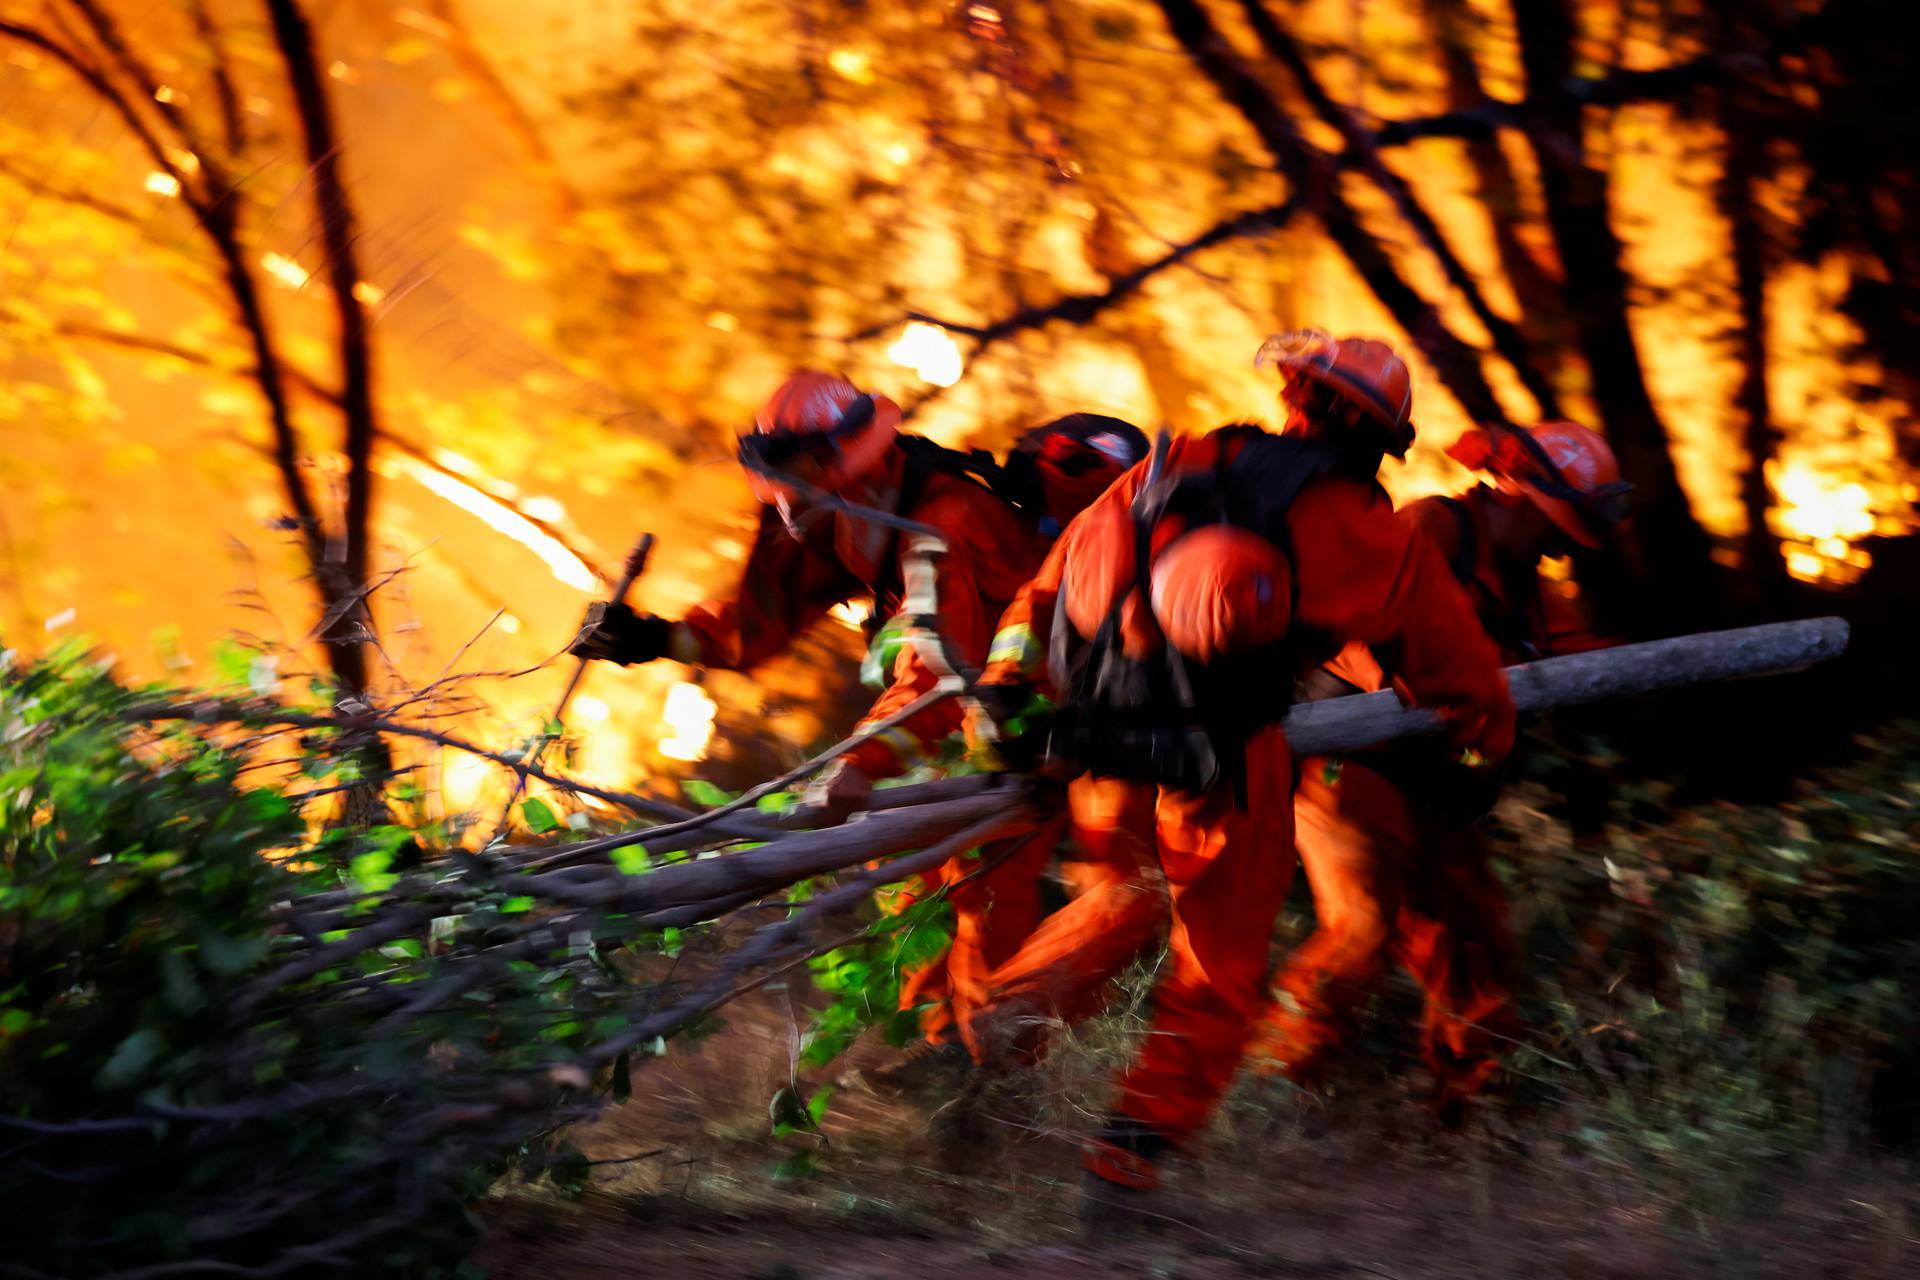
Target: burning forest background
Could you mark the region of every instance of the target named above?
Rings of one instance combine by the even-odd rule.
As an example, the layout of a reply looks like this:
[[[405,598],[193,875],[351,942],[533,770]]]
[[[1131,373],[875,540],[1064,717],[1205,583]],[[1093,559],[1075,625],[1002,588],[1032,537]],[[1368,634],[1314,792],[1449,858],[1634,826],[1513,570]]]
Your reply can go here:
[[[0,0],[0,639],[24,661],[79,635],[113,656],[116,678],[279,696],[313,678],[419,727],[504,749],[539,733],[570,671],[554,658],[643,529],[659,540],[635,603],[670,617],[731,587],[754,527],[732,440],[773,385],[798,365],[830,367],[901,401],[912,429],[949,444],[1001,448],[1028,424],[1081,409],[1189,433],[1237,419],[1278,425],[1275,385],[1251,360],[1265,333],[1307,325],[1389,339],[1414,366],[1419,443],[1382,478],[1397,501],[1469,483],[1442,449],[1474,422],[1572,418],[1605,431],[1637,492],[1626,554],[1581,574],[1593,612],[1630,637],[1837,611],[1859,628],[1846,672],[1763,698],[1718,690],[1649,723],[1626,709],[1579,725],[1613,744],[1575,780],[1589,809],[1625,760],[1686,775],[1667,800],[1742,801],[1848,752],[1849,735],[1912,702],[1900,621],[1915,593],[1920,446],[1920,143],[1905,6],[1893,0],[1090,0],[1086,3],[734,0],[527,4],[498,0]],[[677,802],[766,779],[832,740],[861,711],[859,613],[840,609],[792,655],[751,676],[597,665],[567,715],[566,778]],[[453,848],[478,848],[515,784],[512,772],[425,735],[389,741],[380,760],[420,825]],[[541,821],[611,822],[618,806],[534,779]],[[344,784],[301,811],[313,830],[341,820],[357,792]]]

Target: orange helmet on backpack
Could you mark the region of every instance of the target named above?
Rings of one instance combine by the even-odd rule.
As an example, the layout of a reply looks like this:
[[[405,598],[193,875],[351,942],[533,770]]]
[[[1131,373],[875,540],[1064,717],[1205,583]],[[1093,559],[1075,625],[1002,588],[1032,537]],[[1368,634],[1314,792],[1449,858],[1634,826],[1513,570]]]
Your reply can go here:
[[[1205,664],[1229,655],[1263,647],[1284,638],[1291,623],[1292,583],[1290,563],[1279,547],[1253,532],[1230,524],[1211,524],[1190,530],[1171,542],[1154,560],[1150,573],[1153,616],[1170,644],[1184,656]]]
[[[1131,513],[1118,503],[1096,508],[1071,531],[1063,582],[1063,606],[1069,623],[1083,639],[1092,640],[1111,618],[1116,625],[1121,652],[1130,659],[1144,660],[1169,645],[1180,654],[1203,664],[1270,644],[1284,637],[1291,623],[1291,566],[1278,546],[1249,530],[1230,524],[1207,524],[1181,532],[1177,518],[1156,528],[1146,600],[1138,589],[1135,565],[1136,530]]]
[[[1446,452],[1469,469],[1487,471],[1501,489],[1523,496],[1575,542],[1592,549],[1602,546],[1610,529],[1625,517],[1632,486],[1623,481],[1617,459],[1602,435],[1573,421],[1550,421],[1531,428],[1503,427],[1470,430]]]
[[[769,503],[793,497],[794,487],[782,482],[786,477],[832,492],[876,469],[894,441],[903,415],[892,399],[864,393],[843,377],[806,369],[790,376],[757,412],[753,431],[739,438],[739,455],[756,498]]]
[[[1411,418],[1412,392],[1411,374],[1404,360],[1387,343],[1365,338],[1336,339],[1322,330],[1312,328],[1268,336],[1256,355],[1255,366],[1279,368],[1285,382],[1282,396],[1294,406],[1316,391],[1326,392],[1354,424],[1365,423],[1380,430],[1384,452],[1403,459],[1417,434]],[[1308,415],[1308,430],[1324,429],[1323,414]]]

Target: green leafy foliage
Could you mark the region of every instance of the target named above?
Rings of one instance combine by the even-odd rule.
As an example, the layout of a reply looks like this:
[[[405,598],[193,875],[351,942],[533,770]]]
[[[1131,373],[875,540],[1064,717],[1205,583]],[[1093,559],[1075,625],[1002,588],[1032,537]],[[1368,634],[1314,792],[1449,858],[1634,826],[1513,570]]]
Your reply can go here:
[[[680,786],[682,794],[693,803],[709,808],[721,806],[736,799],[737,795],[703,779],[689,778],[681,781]]]
[[[889,1044],[905,1044],[916,1034],[921,1008],[903,1010],[899,1008],[902,977],[941,958],[951,940],[952,908],[944,899],[936,897],[914,902],[895,913],[883,913],[859,940],[818,956],[808,962],[816,988],[831,994],[833,1000],[815,1012],[803,1038],[800,1062],[808,1068],[823,1066],[838,1057],[865,1031],[877,1028]]]
[[[282,968],[292,920],[310,914],[329,938],[345,937],[374,896],[392,888],[413,833],[395,825],[313,832],[287,797],[247,783],[246,760],[194,726],[154,729],[125,718],[136,696],[72,648],[42,662],[0,670],[0,1148],[0,1220],[8,1261],[27,1273],[83,1277],[138,1265],[253,1265],[311,1254],[379,1275],[435,1276],[460,1266],[474,1234],[465,1206],[524,1149],[559,1187],[579,1182],[585,1162],[545,1156],[552,1098],[587,1085],[570,1063],[582,1046],[625,1024],[592,943],[526,933],[519,959],[487,968],[485,985],[440,986],[434,1003],[409,1004],[456,960],[480,954],[507,921],[530,919],[531,900],[477,891],[455,915],[409,923],[330,967]],[[525,1079],[502,1095],[501,1079]]]
[[[1524,993],[1534,1044],[1514,1057],[1523,1095],[1566,1109],[1575,1143],[1593,1155],[1656,1180],[1686,1212],[1762,1212],[1793,1163],[1831,1145],[1873,1137],[1909,1146],[1920,1134],[1920,1116],[1906,1083],[1920,1064],[1920,1009],[1909,996],[1920,981],[1920,940],[1911,927],[1920,910],[1920,725],[1897,724],[1858,740],[1855,757],[1800,786],[1783,804],[1674,804],[1669,784],[1631,781],[1615,787],[1598,821],[1570,822],[1562,796],[1597,768],[1613,776],[1619,762],[1587,751],[1544,756],[1498,811],[1492,834],[1506,861],[1531,979]]]

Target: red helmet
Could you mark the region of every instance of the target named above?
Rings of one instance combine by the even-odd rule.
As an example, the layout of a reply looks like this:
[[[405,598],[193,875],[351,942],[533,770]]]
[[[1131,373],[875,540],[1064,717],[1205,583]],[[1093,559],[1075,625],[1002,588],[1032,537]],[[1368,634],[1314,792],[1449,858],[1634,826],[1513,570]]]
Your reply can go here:
[[[1624,482],[1615,456],[1603,437],[1587,427],[1567,421],[1552,421],[1530,428],[1504,427],[1470,430],[1446,452],[1469,469],[1488,471],[1502,489],[1524,496],[1574,541],[1589,548],[1600,548],[1612,526],[1625,517],[1631,485]]]
[[[875,470],[894,441],[902,416],[899,407],[888,398],[863,393],[843,377],[805,369],[790,376],[757,412],[753,432],[740,438],[740,458],[755,496],[764,503],[792,496],[780,477],[789,476],[825,490],[835,490]]]
[[[1062,529],[1111,486],[1114,481],[1148,454],[1148,441],[1140,429],[1120,419],[1097,414],[1075,413],[1050,421],[1023,434],[1008,455],[1004,468],[1021,501]]]
[[[1411,418],[1412,386],[1410,371],[1402,358],[1387,343],[1365,338],[1335,339],[1319,329],[1306,329],[1267,337],[1256,356],[1256,366],[1279,368],[1289,391],[1297,392],[1309,387],[1325,388],[1385,434],[1385,452],[1403,459],[1417,434]]]
[[[1156,557],[1150,573],[1153,613],[1169,643],[1182,654],[1201,663],[1271,644],[1286,635],[1291,621],[1291,568],[1280,548],[1251,531],[1225,523],[1194,528],[1171,543]]]

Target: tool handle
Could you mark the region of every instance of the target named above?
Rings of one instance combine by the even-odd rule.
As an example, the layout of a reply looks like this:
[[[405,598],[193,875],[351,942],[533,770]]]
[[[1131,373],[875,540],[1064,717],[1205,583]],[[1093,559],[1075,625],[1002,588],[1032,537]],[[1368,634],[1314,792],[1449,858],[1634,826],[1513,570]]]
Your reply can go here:
[[[609,602],[613,604],[623,603],[635,581],[643,574],[655,542],[655,536],[650,532],[641,535],[624,562],[623,575],[616,584]],[[580,657],[550,719],[554,721],[560,720],[587,667],[588,660]]]

